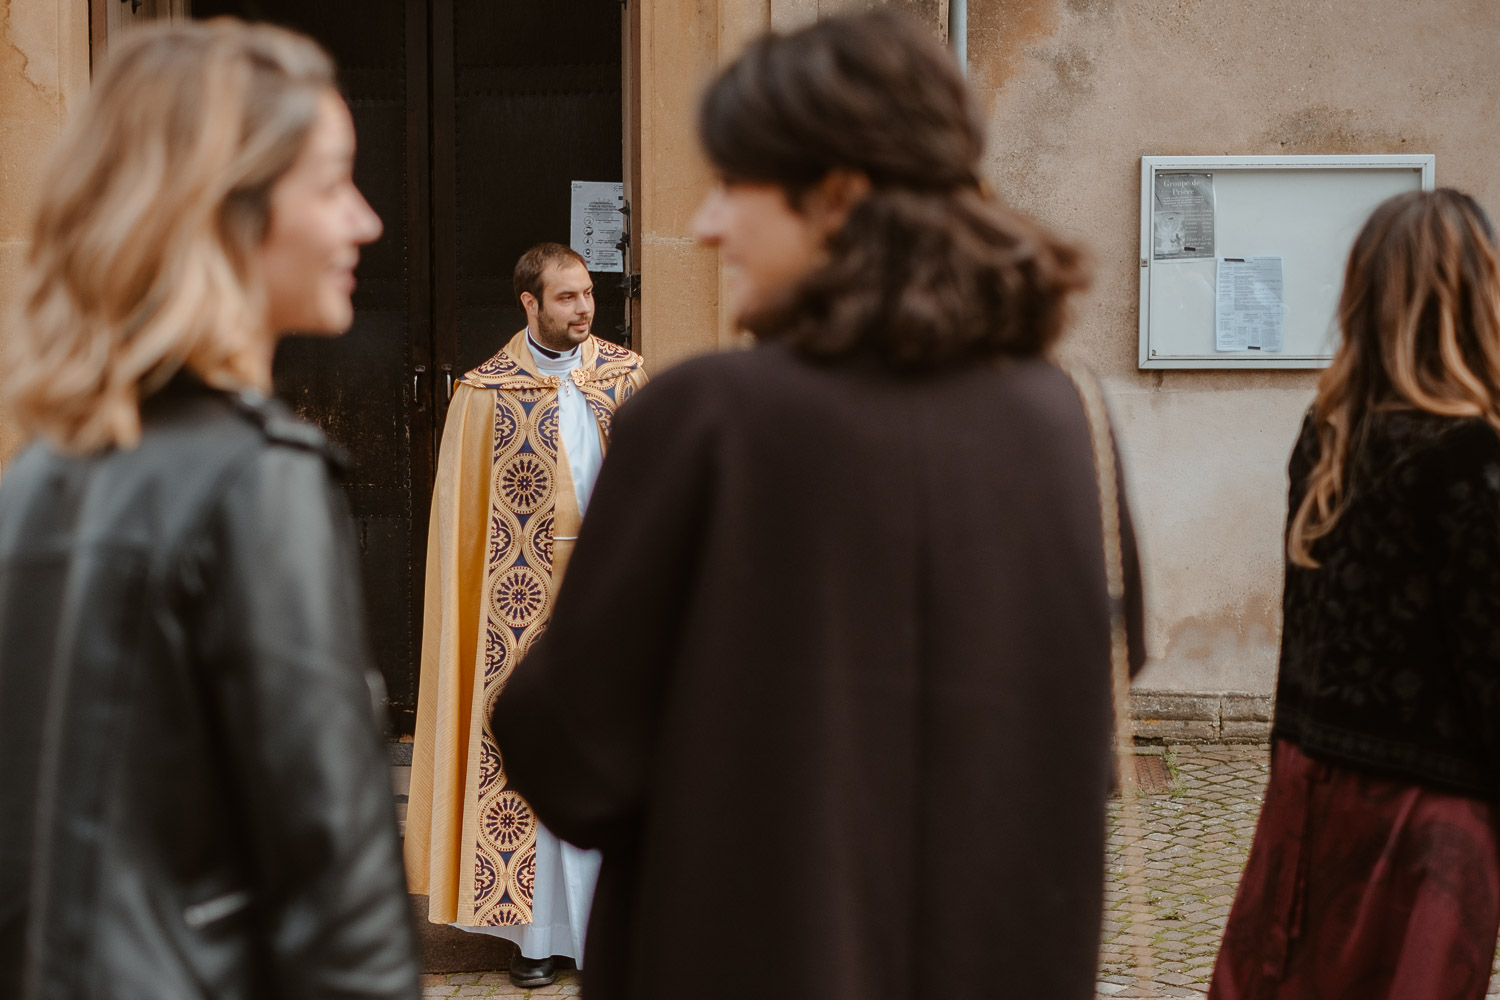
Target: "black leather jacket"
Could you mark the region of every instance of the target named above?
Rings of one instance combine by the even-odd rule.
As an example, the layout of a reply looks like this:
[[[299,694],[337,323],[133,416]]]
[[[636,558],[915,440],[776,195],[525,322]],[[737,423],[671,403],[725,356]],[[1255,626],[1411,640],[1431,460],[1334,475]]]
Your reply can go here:
[[[416,948],[405,891],[389,777],[375,716],[352,537],[342,497],[330,477],[331,450],[322,435],[275,402],[228,396],[181,377],[143,406],[145,430],[140,446],[77,459],[34,445],[5,470],[0,485],[0,998],[416,998],[419,994]]]

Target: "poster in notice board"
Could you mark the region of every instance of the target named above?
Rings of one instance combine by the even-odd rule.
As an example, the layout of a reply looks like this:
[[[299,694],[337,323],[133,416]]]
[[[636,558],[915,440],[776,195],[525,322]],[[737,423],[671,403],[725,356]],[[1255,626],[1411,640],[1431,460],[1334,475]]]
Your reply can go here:
[[[1153,237],[1153,255],[1156,260],[1188,259],[1214,257],[1214,194],[1212,173],[1178,172],[1156,172],[1152,223]]]

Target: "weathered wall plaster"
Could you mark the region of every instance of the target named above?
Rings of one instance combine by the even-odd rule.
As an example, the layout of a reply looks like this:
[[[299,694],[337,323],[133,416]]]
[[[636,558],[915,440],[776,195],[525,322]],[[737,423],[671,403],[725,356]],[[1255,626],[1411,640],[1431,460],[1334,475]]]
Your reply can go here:
[[[12,305],[24,257],[42,166],[57,138],[67,110],[85,92],[89,81],[88,0],[0,0],[0,339],[6,335],[4,316]],[[0,456],[5,456],[14,443],[4,424],[0,422]]]
[[[988,106],[991,132],[986,172],[1004,198],[1090,247],[1096,266],[1095,288],[1081,304],[1069,348],[1102,375],[1117,419],[1146,564],[1153,661],[1141,684],[1173,690],[1270,692],[1274,684],[1279,624],[1286,457],[1318,376],[1307,372],[1142,372],[1137,370],[1139,156],[1153,154],[1434,153],[1439,184],[1467,189],[1493,210],[1500,209],[1495,108],[1500,105],[1500,9],[1488,0],[1379,0],[1357,5],[1320,0],[1267,0],[1254,4],[1176,0],[992,0],[969,8],[971,78]]]
[[[1086,359],[1104,379],[1117,421],[1146,562],[1153,661],[1141,683],[1175,690],[1271,692],[1277,655],[1286,456],[1318,376],[1310,372],[1139,372],[1136,367],[1140,155],[1433,152],[1440,184],[1460,187],[1500,210],[1494,108],[1500,105],[1500,10],[1489,0],[1378,0],[1356,5],[1325,0],[987,0],[969,5],[970,76],[987,109],[991,130],[986,172],[1003,197],[1091,248],[1096,268],[1095,287],[1081,303],[1067,350]],[[657,47],[642,54],[654,77],[643,99],[645,316],[641,343],[653,368],[733,343],[720,309],[717,259],[689,241],[687,223],[709,180],[692,137],[696,90],[756,27],[793,28],[856,0],[645,0]]]

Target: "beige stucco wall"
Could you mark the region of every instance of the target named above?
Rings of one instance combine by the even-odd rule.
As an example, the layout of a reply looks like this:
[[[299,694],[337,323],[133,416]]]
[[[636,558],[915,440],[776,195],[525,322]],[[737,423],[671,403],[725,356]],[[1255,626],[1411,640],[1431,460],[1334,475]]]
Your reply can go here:
[[[88,0],[0,0],[0,317],[12,303],[26,246],[27,232],[43,161],[56,139],[69,106],[87,89],[89,74]],[[6,455],[12,442],[5,426],[0,422],[0,456]],[[5,326],[0,321],[0,337],[5,336]]]
[[[1097,264],[1097,286],[1082,306],[1072,346],[1105,378],[1119,427],[1145,552],[1154,663],[1141,683],[1158,689],[1270,691],[1274,685],[1281,577],[1280,540],[1285,509],[1285,460],[1316,381],[1316,372],[1138,372],[1139,156],[1154,154],[1435,153],[1438,183],[1467,189],[1493,210],[1500,209],[1496,108],[1500,106],[1500,9],[1490,0],[1369,0],[1360,4],[1314,0],[1167,2],[1160,0],[977,0],[970,9],[970,76],[987,103],[992,137],[985,170],[1004,197],[1092,247]]]
[[[985,170],[1001,195],[1092,248],[1097,274],[1095,288],[1081,304],[1069,350],[1086,358],[1104,378],[1119,427],[1146,564],[1153,662],[1141,684],[1176,690],[1271,692],[1277,652],[1285,459],[1317,376],[1310,372],[1142,372],[1137,370],[1139,156],[1154,154],[1434,153],[1439,183],[1467,189],[1499,211],[1500,7],[1491,0],[1372,0],[1359,4],[1322,0],[969,0],[970,76],[987,109],[991,135]],[[643,347],[653,368],[733,342],[720,315],[717,260],[688,240],[690,213],[709,181],[692,141],[692,105],[701,82],[749,36],[766,25],[791,28],[839,5],[831,0],[644,0],[643,95]]]

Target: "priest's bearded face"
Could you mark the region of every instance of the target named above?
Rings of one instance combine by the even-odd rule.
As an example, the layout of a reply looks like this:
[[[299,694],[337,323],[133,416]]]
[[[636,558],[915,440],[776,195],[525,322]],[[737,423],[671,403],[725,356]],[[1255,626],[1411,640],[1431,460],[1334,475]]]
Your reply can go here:
[[[824,261],[828,237],[843,226],[853,205],[869,192],[869,181],[863,174],[837,169],[794,200],[779,184],[723,178],[702,203],[693,222],[693,234],[701,243],[718,248],[726,274],[731,308],[739,324],[754,329],[753,318],[773,308],[805,277]]]
[[[539,303],[530,293],[522,293],[521,300],[527,314],[529,327],[539,345],[555,351],[568,352],[588,338],[594,313],[593,284],[586,267],[570,260],[548,266],[542,273],[542,299]]]

